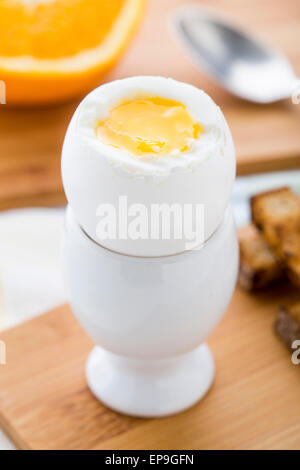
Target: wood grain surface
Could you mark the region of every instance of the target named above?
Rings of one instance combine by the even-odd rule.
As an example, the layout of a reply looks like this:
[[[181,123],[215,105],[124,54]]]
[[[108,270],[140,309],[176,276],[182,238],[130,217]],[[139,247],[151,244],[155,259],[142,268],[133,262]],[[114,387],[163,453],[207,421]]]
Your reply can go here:
[[[231,96],[209,80],[195,65],[169,31],[170,16],[176,7],[187,4],[187,0],[150,0],[144,21],[133,43],[121,61],[104,80],[110,80],[138,74],[156,74],[173,77],[193,84],[206,90],[222,107],[232,129],[237,151],[238,173],[241,174],[296,167],[300,167],[300,105],[293,105],[290,100],[271,105],[256,105],[244,102]],[[10,109],[8,105],[0,105],[0,209],[33,205],[53,205],[65,203],[60,175],[60,153],[65,130],[78,102],[43,109],[23,110]],[[236,0],[195,0],[191,2],[215,8],[240,26],[266,40],[286,53],[294,67],[296,73],[300,76],[300,55],[299,40],[300,18],[300,3],[296,0],[254,0],[247,2]]]
[[[157,419],[140,419],[124,416],[109,410],[92,396],[85,381],[84,365],[92,344],[77,323],[68,306],[64,306],[1,334],[0,340],[5,341],[7,350],[7,364],[0,366],[0,424],[18,446],[23,449],[300,449],[300,365],[292,365],[290,354],[271,331],[277,305],[296,299],[300,295],[284,286],[276,290],[255,296],[237,289],[227,313],[208,341],[216,361],[216,376],[213,386],[204,399],[188,410],[176,416]]]

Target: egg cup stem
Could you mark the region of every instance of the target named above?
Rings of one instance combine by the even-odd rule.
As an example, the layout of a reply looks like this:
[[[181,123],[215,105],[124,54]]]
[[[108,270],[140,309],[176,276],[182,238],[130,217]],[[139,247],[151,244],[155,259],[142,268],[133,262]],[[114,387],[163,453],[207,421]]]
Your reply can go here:
[[[208,390],[213,380],[215,368],[213,358],[207,345],[204,343],[190,352],[170,358],[160,359],[137,359],[114,354],[98,346],[94,347],[89,356],[86,367],[87,382],[94,395],[105,404],[116,411],[139,417],[161,417],[182,411],[196,403]]]

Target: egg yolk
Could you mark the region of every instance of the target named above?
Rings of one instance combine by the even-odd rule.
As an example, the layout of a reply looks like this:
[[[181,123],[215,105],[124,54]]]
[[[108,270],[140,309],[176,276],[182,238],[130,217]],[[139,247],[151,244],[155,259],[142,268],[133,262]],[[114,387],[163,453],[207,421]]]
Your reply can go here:
[[[168,155],[176,150],[182,152],[188,150],[191,139],[197,139],[203,131],[202,126],[194,121],[190,115],[185,105],[176,101],[159,97],[148,97],[146,98],[138,98],[124,102],[111,109],[110,113],[107,119],[98,122],[96,129],[97,136],[106,144],[128,151],[132,154],[139,156],[144,156],[149,153],[161,156]]]

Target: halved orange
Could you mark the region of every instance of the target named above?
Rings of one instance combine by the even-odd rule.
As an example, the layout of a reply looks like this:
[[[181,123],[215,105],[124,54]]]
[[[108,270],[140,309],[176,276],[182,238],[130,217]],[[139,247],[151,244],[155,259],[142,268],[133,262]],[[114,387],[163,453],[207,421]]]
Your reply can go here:
[[[98,83],[102,76],[118,59],[128,43],[141,17],[145,0],[0,0],[0,79],[6,83],[7,104],[34,104],[55,102],[73,97],[90,89]]]

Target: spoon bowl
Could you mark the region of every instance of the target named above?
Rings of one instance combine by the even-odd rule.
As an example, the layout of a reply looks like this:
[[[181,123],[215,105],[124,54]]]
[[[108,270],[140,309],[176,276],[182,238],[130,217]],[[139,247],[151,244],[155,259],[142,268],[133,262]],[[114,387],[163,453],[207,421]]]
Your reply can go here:
[[[180,8],[176,13],[174,19],[175,31],[194,59],[206,72],[228,91],[241,98],[258,103],[270,103],[284,99],[291,96],[296,79],[294,72],[289,62],[282,54],[229,24],[219,17],[197,6]]]

